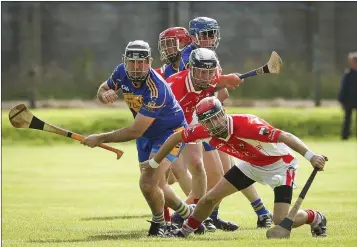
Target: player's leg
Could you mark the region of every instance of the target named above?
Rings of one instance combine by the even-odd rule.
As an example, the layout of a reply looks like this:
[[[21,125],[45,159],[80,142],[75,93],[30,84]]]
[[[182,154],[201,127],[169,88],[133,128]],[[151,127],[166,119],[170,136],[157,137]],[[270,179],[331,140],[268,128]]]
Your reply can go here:
[[[212,212],[217,203],[219,203],[223,198],[232,194],[238,191],[236,187],[231,184],[227,179],[223,177],[213,189],[207,192],[207,194],[200,199],[194,210],[192,214],[184,223],[181,229],[174,230],[169,233],[168,237],[187,237],[198,228],[201,224]]]
[[[184,149],[182,152],[183,158],[183,162],[187,164],[190,172],[192,176],[192,188],[189,197],[185,202],[197,204],[198,200],[206,193],[207,187],[207,179],[203,163],[203,156],[202,143],[197,144],[186,144]]]
[[[183,157],[181,154],[178,159],[175,160],[171,166],[171,171],[182,189],[186,196],[189,196],[190,191],[191,193],[192,181],[192,177],[187,167],[184,162]],[[169,180],[169,184],[171,184],[170,182]],[[184,146],[183,151],[185,148]]]
[[[166,171],[170,168],[171,163],[168,159],[164,159],[158,168],[141,169],[141,174],[139,183],[141,191],[145,198],[152,212],[152,218],[151,225],[149,231],[149,236],[163,236],[166,229],[166,226],[164,216],[164,197],[163,190],[159,187],[159,183],[165,176]],[[154,144],[154,141],[143,137],[141,137],[136,140],[139,162],[143,162],[147,160],[152,156],[152,152]]]
[[[207,191],[211,190],[216,184],[220,181],[224,174],[221,161],[217,150],[215,149],[207,143],[203,142],[204,151],[203,156],[204,166],[206,171],[207,177]],[[236,231],[239,227],[236,223],[228,222],[218,217],[219,207],[220,203],[219,201],[214,208],[211,215],[210,215],[209,219],[205,220],[204,223],[208,231],[213,231],[217,228],[222,230],[231,231]],[[215,227],[212,227],[212,223],[213,225]]]
[[[251,205],[257,216],[257,228],[262,228],[271,227],[272,223],[272,215],[265,205],[264,205],[263,201],[256,190],[254,185],[252,183],[252,185],[245,188],[241,190],[243,194],[249,201]],[[238,161],[237,166],[242,173],[247,177],[255,181],[259,181],[255,175],[254,174],[255,170],[253,168],[249,163],[242,161]]]
[[[321,212],[314,210],[305,210],[299,209],[294,219],[293,226],[295,228],[305,224],[309,224],[311,229],[312,237],[323,237],[327,236],[327,220],[325,216]],[[288,214],[291,202],[292,196],[292,187],[287,185],[282,185],[274,188],[274,193],[275,197],[274,202],[274,211],[273,218],[274,224],[278,225]]]
[[[263,169],[258,167],[252,169],[258,179],[270,185],[274,190],[274,209],[273,218],[274,224],[279,224],[288,214],[292,198],[296,170],[298,166],[296,158],[289,163],[285,163],[282,159],[274,163]],[[326,217],[317,211],[311,210],[299,210],[294,220],[293,227],[297,227],[308,223],[311,227],[312,236],[326,236],[327,230],[326,226],[327,222]]]
[[[191,211],[189,207],[185,202],[181,200],[168,184],[166,179],[161,179],[160,187],[163,191],[165,200],[166,207],[167,206],[173,209],[181,218],[185,219],[190,215]],[[181,150],[181,144],[180,144],[174,148],[166,158],[165,160],[169,162],[171,166],[176,161]],[[170,135],[168,135],[162,138],[158,138],[153,145],[151,152],[150,158],[151,158],[157,153],[159,149]]]
[[[223,152],[218,150],[218,152],[222,165],[224,173],[224,174],[232,167],[233,163],[233,157]]]
[[[211,214],[214,208],[223,198],[228,196],[238,191],[242,191],[252,185],[255,181],[245,175],[237,166],[233,166],[224,176],[212,190],[208,191],[206,195],[202,198],[201,198],[192,214],[184,223],[181,229],[175,230],[169,233],[169,237],[187,237],[191,232],[195,230],[202,221],[210,214]]]

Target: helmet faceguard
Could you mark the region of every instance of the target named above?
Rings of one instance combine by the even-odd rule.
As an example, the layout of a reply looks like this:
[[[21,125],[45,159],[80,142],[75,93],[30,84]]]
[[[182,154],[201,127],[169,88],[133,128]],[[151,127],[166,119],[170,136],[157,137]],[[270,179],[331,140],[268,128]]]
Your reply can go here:
[[[216,97],[212,96],[213,97],[208,97],[201,100],[196,107],[196,113],[200,124],[204,125],[211,135],[217,137],[221,137],[226,135],[228,130],[228,118],[224,111],[221,103]]]
[[[190,35],[186,29],[182,27],[173,27],[163,31],[159,36],[158,47],[158,48],[160,55],[161,60],[166,63],[169,64],[176,62],[179,58],[181,54],[181,52],[187,45],[191,43]]]
[[[134,82],[141,82],[145,80],[149,72],[151,65],[151,50],[148,44],[144,41],[137,40],[129,43],[126,48],[123,57],[124,68],[128,78]]]
[[[198,47],[202,48],[206,48],[215,50],[218,46],[220,41],[220,28],[216,20],[206,17],[199,17],[190,21],[189,26],[189,28],[190,34],[192,38],[192,42]]]
[[[168,64],[175,63],[173,62],[177,61],[180,56],[179,41],[177,38],[173,37],[165,37],[161,39],[160,39],[158,43],[158,47],[160,54],[160,60]]]
[[[190,69],[190,75],[192,79],[194,86],[202,90],[209,88],[211,83],[216,76],[217,72],[218,64],[218,59],[215,52],[206,48],[199,48],[192,51],[190,55],[189,61]]]

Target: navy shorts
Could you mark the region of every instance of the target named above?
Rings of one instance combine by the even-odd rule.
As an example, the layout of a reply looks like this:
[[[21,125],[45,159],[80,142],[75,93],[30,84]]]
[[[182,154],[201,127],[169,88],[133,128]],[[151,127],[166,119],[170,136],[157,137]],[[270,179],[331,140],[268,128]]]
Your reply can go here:
[[[139,162],[143,162],[149,159],[151,153],[157,153],[160,148],[169,137],[174,133],[184,129],[184,127],[180,127],[178,128],[173,130],[165,133],[154,138],[149,138],[143,137],[143,136],[136,139],[136,143],[138,154],[138,158]],[[170,154],[165,157],[172,163],[177,159],[181,151],[182,147],[182,143],[180,143],[172,150],[171,150]]]

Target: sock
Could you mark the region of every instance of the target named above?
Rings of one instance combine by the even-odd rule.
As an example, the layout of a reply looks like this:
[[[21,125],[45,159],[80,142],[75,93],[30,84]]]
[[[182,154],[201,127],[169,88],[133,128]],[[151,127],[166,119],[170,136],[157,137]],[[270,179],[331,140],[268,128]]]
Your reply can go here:
[[[194,199],[194,204],[196,204],[196,206],[199,200],[199,198],[195,198],[197,199]]]
[[[215,207],[211,215],[210,216],[211,219],[215,221],[218,219],[218,213],[219,207]]]
[[[190,216],[191,212],[191,209],[190,208],[185,202],[181,201],[179,205],[175,210],[176,213],[184,219],[186,219]]]
[[[199,221],[195,219],[191,216],[184,222],[183,226],[182,224],[181,232],[186,236],[187,236],[191,234],[193,232],[200,226],[202,222]]]
[[[164,209],[164,217],[166,222],[170,222],[171,221],[170,210],[169,209],[165,204]]]
[[[165,222],[164,214],[162,211],[161,213],[154,215],[156,214],[153,214],[152,221],[156,223],[164,224]]]
[[[315,226],[317,226],[320,222],[321,224],[322,219],[321,215],[316,211],[312,210],[306,210],[304,211],[308,214],[308,218],[306,224],[309,224],[314,227]]]
[[[258,216],[265,215],[269,214],[269,210],[266,208],[265,207],[261,199],[262,198],[260,198],[255,201],[251,203],[251,205],[256,213],[257,215]]]

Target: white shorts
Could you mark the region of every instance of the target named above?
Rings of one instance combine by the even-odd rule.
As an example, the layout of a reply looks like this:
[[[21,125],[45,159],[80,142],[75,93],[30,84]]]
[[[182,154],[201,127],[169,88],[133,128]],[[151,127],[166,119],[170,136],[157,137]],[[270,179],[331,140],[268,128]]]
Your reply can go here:
[[[255,181],[262,184],[267,184],[273,189],[276,187],[283,185],[287,185],[296,188],[296,186],[294,182],[296,170],[298,166],[297,158],[294,158],[290,163],[286,163],[281,159],[276,162],[266,166],[257,166],[241,160],[235,159],[236,163],[235,164],[246,176]]]

